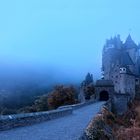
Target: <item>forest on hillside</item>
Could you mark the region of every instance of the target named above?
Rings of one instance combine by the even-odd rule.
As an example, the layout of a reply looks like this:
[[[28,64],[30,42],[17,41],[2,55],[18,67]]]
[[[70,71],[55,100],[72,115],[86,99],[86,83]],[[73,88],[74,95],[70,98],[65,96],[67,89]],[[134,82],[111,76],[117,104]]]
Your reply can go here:
[[[92,75],[88,73],[85,78],[85,79],[79,86],[77,85],[56,85],[53,89],[52,87],[48,88],[40,88],[36,86],[31,85],[33,86],[20,87],[15,90],[16,92],[16,94],[7,94],[6,91],[2,92],[0,95],[0,114],[3,115],[15,114],[24,113],[36,112],[45,111],[56,109],[61,106],[75,104],[79,103],[80,101],[78,98],[81,86],[85,88],[82,89],[84,90],[85,98],[86,100],[90,100],[92,95],[94,95],[94,86],[93,79]]]

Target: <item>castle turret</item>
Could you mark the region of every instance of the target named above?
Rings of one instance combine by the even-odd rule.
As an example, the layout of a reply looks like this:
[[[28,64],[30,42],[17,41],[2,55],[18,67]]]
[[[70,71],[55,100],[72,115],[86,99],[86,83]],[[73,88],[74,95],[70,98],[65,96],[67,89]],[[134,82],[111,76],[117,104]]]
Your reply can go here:
[[[130,35],[129,35],[126,40],[124,44],[124,46],[126,50],[129,54],[134,64],[138,63],[137,62],[137,58],[138,54],[137,55],[138,51],[138,48],[134,41],[132,39]]]
[[[121,42],[120,37],[119,35],[116,37],[112,38],[109,40],[107,40],[103,50],[102,59],[102,63],[103,61],[102,66],[102,71],[104,72],[102,72],[104,76],[104,79],[108,80],[110,79],[110,75],[111,71],[115,64],[117,56],[118,56],[119,52],[122,47],[122,40]]]
[[[117,49],[121,49],[122,48],[122,44],[123,44],[120,38],[120,35],[118,35],[114,37],[114,44]]]
[[[139,51],[138,52],[139,48],[138,47],[131,37],[131,35],[129,34],[124,44],[124,48],[128,53],[130,57],[134,64],[135,73],[138,73],[138,65]]]

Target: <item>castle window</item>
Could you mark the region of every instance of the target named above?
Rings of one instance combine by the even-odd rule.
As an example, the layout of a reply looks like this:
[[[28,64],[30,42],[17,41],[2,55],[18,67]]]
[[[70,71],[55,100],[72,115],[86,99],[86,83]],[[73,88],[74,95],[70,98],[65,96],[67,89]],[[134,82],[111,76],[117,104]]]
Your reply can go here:
[[[126,68],[123,68],[123,71],[126,71]]]
[[[123,71],[122,67],[121,69],[120,67],[120,71]]]

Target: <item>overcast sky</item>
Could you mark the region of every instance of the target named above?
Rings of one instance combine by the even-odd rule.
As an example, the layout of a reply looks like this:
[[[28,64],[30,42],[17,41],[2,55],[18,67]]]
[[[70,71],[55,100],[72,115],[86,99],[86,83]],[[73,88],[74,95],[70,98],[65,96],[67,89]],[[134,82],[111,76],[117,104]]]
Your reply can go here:
[[[106,39],[118,34],[120,34],[123,40],[131,33],[132,37],[136,42],[140,41],[140,0],[4,0],[0,0],[0,58],[1,68],[3,69],[8,67],[8,71],[13,71],[10,69],[16,68],[15,73],[19,66],[22,70],[26,70],[26,71],[40,68],[40,72],[46,67],[52,72],[62,74],[72,78],[78,78],[82,79],[84,75],[88,72],[92,72],[96,78],[100,76],[101,58],[102,48],[104,44]]]

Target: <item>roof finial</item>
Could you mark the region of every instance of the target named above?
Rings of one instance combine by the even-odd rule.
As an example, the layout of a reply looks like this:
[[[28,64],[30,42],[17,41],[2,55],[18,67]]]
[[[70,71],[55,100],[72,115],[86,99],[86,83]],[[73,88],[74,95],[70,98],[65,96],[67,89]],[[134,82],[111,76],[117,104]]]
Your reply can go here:
[[[131,34],[132,30],[133,29],[129,28],[129,36]]]

